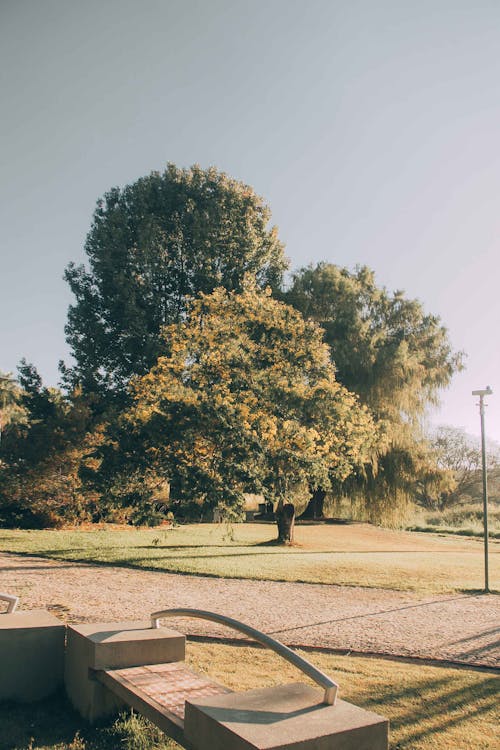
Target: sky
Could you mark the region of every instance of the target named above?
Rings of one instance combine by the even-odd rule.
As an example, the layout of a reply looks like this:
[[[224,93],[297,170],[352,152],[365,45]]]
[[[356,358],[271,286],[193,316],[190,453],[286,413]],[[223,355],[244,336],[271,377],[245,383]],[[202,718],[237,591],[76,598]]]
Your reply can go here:
[[[452,424],[479,433],[479,412],[471,390],[492,386],[486,417],[487,437],[500,442],[500,3],[496,0],[272,0],[42,0],[0,0],[0,370],[14,372],[22,356],[36,365],[48,386],[58,383],[57,361],[70,358],[63,330],[71,295],[62,277],[69,261],[85,262],[83,246],[97,199],[112,186],[123,186],[171,161],[179,166],[212,165],[253,186],[269,205],[293,268],[324,260],[354,269],[357,264],[371,266],[380,285],[420,300],[427,312],[441,316],[455,349],[467,353],[466,368],[443,394],[441,410],[431,413],[428,424]]]

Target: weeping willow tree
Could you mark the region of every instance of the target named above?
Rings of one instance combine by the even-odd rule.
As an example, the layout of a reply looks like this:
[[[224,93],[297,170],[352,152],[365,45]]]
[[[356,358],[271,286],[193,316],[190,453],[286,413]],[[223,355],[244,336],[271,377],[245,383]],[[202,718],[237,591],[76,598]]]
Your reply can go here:
[[[427,314],[419,301],[407,299],[402,291],[391,293],[376,284],[373,271],[364,266],[353,271],[331,264],[321,263],[314,267],[303,268],[294,275],[290,289],[285,294],[286,301],[322,327],[334,361],[337,379],[369,408],[384,436],[368,463],[337,490],[348,495],[352,499],[355,511],[376,522],[396,521],[420,485],[435,489],[442,478],[422,434],[421,423],[429,407],[438,404],[440,391],[448,386],[454,373],[462,369],[463,355],[452,350],[447,331],[437,316]],[[307,509],[312,516],[323,510],[314,503]]]

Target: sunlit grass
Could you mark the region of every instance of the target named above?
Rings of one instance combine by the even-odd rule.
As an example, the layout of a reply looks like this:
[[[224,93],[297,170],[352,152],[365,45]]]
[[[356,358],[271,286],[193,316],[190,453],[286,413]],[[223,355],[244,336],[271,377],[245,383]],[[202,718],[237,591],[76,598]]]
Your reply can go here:
[[[395,662],[386,660],[311,653],[304,655],[339,682],[342,698],[389,718],[391,723],[391,750],[492,750],[497,747],[496,736],[498,721],[497,696],[500,682],[497,676],[488,673]],[[138,715],[124,715],[117,722],[111,720],[96,728],[88,727],[60,697],[29,706],[4,705],[0,710],[0,726],[2,730],[0,750],[109,750],[120,747],[126,750],[163,750],[178,748]],[[216,644],[190,643],[188,647],[188,658],[195,667],[231,688],[240,691],[258,687],[308,680],[292,667],[267,650]]]
[[[0,550],[40,555],[55,559],[93,562],[183,573],[268,580],[294,581],[374,587],[428,593],[442,593],[480,589],[483,581],[483,554],[480,540],[385,530],[364,524],[298,526],[296,534],[296,547],[281,547],[265,544],[275,536],[274,525],[250,524],[235,525],[231,529],[215,524],[194,524],[172,529],[120,529],[21,531],[0,530]],[[492,589],[498,588],[500,568],[500,543],[491,541],[490,580]]]
[[[482,503],[475,503],[461,503],[440,511],[433,511],[421,509],[414,514],[414,519],[407,525],[410,529],[436,533],[444,533],[475,537],[480,537],[484,536],[483,513]],[[488,519],[489,536],[493,539],[500,539],[500,504],[492,501],[489,506]]]

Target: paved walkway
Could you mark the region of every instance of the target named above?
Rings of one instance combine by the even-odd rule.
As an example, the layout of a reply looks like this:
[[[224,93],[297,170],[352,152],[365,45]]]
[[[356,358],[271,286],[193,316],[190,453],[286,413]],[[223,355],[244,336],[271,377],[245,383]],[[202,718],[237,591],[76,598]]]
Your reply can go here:
[[[114,621],[146,618],[155,610],[179,606],[206,609],[223,613],[252,625],[291,645],[319,646],[345,650],[457,661],[468,664],[500,667],[500,597],[496,595],[453,595],[422,598],[416,594],[376,589],[311,584],[212,578],[136,570],[126,568],[53,561],[40,558],[0,553],[0,590],[20,596],[22,608],[46,608],[69,622]],[[217,625],[197,620],[184,619],[170,622],[187,634],[234,637],[233,633]]]

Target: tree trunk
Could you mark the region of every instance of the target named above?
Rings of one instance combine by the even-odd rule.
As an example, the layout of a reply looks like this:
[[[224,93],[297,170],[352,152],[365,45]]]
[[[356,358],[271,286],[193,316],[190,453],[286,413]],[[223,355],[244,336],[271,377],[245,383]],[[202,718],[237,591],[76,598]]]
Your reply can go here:
[[[302,514],[300,515],[299,519],[315,520],[323,518],[324,508],[324,501],[326,497],[326,492],[320,488],[315,490],[314,490],[309,502]]]
[[[295,515],[295,506],[290,503],[279,503],[275,515],[278,528],[278,542],[285,544],[292,544],[293,542]]]

